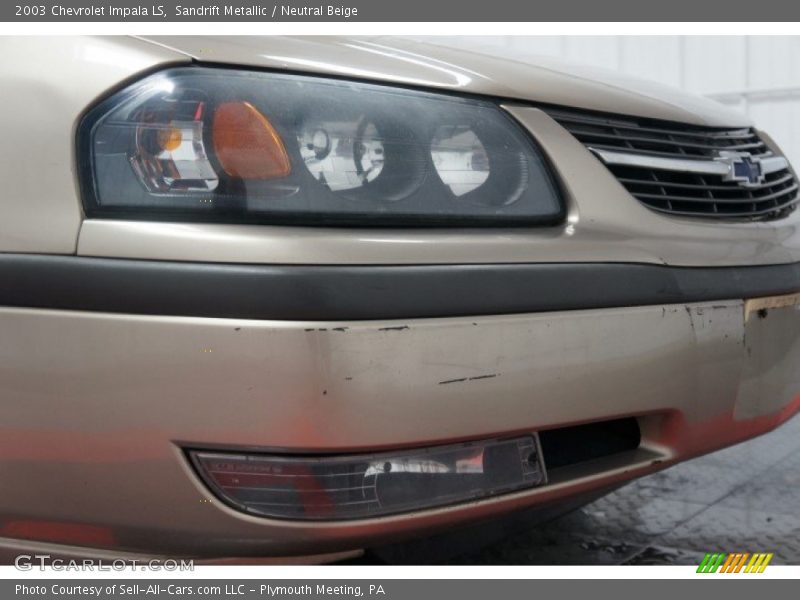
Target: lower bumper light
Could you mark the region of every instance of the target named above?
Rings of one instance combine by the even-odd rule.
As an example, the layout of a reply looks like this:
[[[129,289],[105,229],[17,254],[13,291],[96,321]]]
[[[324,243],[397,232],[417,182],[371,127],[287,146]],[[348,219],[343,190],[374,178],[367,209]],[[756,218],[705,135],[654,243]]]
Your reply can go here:
[[[276,518],[311,520],[357,519],[406,512],[484,498],[545,484],[546,476],[537,436],[527,436],[513,439],[483,441],[413,450],[343,456],[292,457],[260,454],[227,454],[199,451],[190,452],[191,459],[203,479],[220,499],[246,512]]]

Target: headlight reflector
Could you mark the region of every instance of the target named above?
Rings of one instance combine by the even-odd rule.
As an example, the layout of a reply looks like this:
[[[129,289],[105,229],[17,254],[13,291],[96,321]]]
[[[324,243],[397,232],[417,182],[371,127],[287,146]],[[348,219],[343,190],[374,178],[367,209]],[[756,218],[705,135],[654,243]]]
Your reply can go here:
[[[116,94],[92,110],[81,123],[79,142],[87,214],[94,217],[170,218],[180,220],[368,226],[526,225],[556,222],[563,214],[558,189],[542,154],[532,139],[494,102],[375,85],[304,76],[187,66],[155,74]]]

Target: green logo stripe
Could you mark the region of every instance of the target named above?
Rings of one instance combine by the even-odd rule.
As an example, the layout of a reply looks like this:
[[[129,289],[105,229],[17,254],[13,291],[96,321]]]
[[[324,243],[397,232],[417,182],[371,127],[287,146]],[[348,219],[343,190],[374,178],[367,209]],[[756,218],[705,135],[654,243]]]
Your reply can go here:
[[[727,557],[727,553],[706,553],[696,572],[701,573],[715,573],[723,563]]]
[[[696,571],[698,573],[704,573],[707,565],[709,563],[712,556],[710,553],[706,553],[703,559],[698,567]]]

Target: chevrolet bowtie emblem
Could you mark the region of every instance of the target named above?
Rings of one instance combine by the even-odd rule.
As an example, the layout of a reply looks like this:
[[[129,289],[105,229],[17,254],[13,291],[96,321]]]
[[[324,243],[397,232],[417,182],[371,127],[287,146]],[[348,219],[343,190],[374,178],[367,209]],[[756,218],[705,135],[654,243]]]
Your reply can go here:
[[[720,156],[714,160],[728,164],[729,172],[723,178],[724,181],[729,181],[736,182],[745,187],[757,186],[764,182],[765,178],[760,159],[747,153],[731,152],[720,152]]]

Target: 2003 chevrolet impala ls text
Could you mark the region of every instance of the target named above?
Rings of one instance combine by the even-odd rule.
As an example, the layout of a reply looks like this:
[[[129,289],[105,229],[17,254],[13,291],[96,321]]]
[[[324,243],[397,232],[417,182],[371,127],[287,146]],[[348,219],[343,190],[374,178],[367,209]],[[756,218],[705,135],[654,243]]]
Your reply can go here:
[[[3,38],[0,72],[0,174],[5,184],[0,199],[0,545],[9,556],[31,549],[78,556],[157,555],[218,559],[321,554],[375,546],[531,508],[579,502],[661,468],[769,431],[800,409],[800,221],[797,176],[770,137],[719,104],[651,84],[543,62],[535,66],[406,41],[378,38],[72,38]]]

